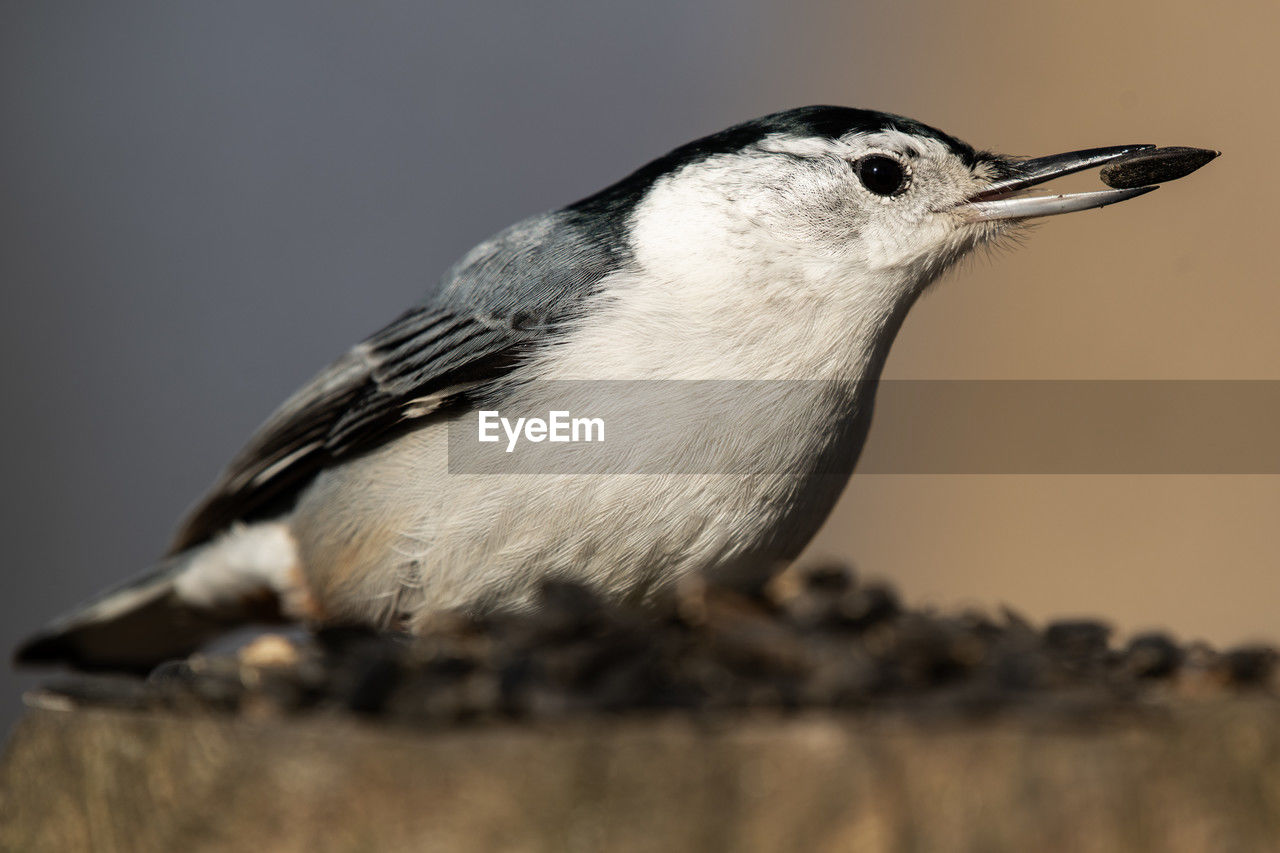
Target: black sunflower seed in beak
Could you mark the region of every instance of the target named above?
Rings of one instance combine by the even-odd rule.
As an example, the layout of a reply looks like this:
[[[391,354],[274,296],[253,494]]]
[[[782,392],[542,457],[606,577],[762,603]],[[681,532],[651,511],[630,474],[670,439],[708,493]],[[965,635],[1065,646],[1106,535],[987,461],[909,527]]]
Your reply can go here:
[[[1100,179],[1107,185],[1116,189],[1126,189],[1166,182],[1184,177],[1197,170],[1220,155],[1216,150],[1187,147],[1164,147],[1135,152],[1104,166],[1100,171]]]

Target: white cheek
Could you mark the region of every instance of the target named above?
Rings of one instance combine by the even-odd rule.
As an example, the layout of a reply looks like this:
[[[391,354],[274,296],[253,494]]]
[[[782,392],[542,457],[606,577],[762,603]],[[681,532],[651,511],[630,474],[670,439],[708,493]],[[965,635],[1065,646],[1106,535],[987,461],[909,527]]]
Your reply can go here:
[[[917,220],[895,215],[886,215],[871,223],[863,232],[861,242],[867,253],[866,259],[869,270],[877,272],[885,272],[912,266],[919,263],[924,255],[929,254],[947,241],[952,228],[943,216],[924,214]]]
[[[949,215],[939,211],[960,203],[978,188],[971,174],[949,161],[944,164],[928,163],[918,167],[912,178],[912,186],[903,196],[880,199],[880,205],[868,205],[872,213],[860,234],[869,269],[882,272],[916,266],[941,253],[947,254],[957,236],[957,222]]]

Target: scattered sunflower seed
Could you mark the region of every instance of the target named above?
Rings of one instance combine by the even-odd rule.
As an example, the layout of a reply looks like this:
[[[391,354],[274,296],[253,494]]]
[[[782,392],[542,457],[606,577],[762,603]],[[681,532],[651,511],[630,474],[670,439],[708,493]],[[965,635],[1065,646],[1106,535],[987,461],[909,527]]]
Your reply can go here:
[[[875,708],[964,713],[1030,706],[1069,715],[1171,696],[1243,691],[1277,693],[1280,655],[1268,646],[1247,646],[1219,652],[1203,644],[1184,645],[1162,633],[1136,635],[1124,647],[1113,647],[1111,626],[1093,619],[1060,620],[1041,628],[1006,609],[997,619],[972,610],[953,613],[906,607],[887,584],[861,582],[849,567],[827,564],[786,570],[752,587],[739,580],[727,585],[704,580],[684,584],[641,606],[612,603],[584,586],[554,578],[541,585],[541,607],[525,611],[436,619],[423,637],[379,633],[357,628],[332,628],[298,640],[260,639],[237,655],[199,655],[160,666],[146,680],[79,676],[50,685],[32,699],[133,709],[197,709],[231,714],[280,716],[319,712],[353,714],[401,723],[440,726],[483,721],[680,710],[832,708]]]

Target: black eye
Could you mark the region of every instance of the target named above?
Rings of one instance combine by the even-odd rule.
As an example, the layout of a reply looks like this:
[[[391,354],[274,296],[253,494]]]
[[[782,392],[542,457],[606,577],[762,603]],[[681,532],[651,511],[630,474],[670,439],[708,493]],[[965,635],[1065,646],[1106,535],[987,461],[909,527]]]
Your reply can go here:
[[[905,188],[907,181],[906,171],[901,163],[891,157],[883,155],[869,155],[857,161],[853,164],[856,173],[863,184],[870,192],[883,196],[891,196],[900,192]]]

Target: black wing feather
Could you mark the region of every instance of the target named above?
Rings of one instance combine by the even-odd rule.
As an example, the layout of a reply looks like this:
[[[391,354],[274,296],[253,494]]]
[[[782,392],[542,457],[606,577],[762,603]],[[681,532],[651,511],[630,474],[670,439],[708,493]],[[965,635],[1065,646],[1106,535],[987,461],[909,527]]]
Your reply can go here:
[[[235,521],[270,517],[286,510],[321,469],[379,445],[431,409],[413,406],[415,401],[462,384],[499,378],[570,318],[603,277],[624,262],[627,253],[601,238],[577,216],[563,212],[536,217],[513,227],[475,249],[447,275],[436,297],[404,314],[340,358],[287,400],[257,432],[182,524],[171,547],[171,554],[204,542]]]

